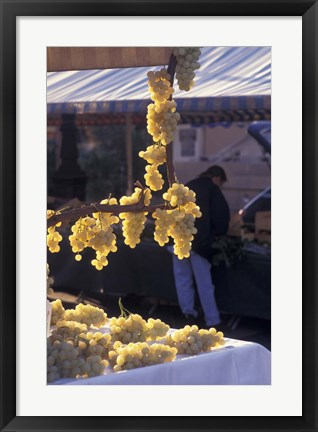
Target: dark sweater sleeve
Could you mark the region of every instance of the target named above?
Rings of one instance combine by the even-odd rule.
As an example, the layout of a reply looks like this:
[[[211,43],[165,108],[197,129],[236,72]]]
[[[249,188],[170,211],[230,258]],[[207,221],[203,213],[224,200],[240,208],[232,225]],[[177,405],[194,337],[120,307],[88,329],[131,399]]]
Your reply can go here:
[[[211,197],[208,187],[195,188],[196,196],[196,201],[200,208],[202,215],[201,217],[196,219],[195,225],[197,232],[194,236],[193,245],[192,247],[193,251],[204,257],[210,261],[212,257],[212,246],[211,248],[212,240],[212,231],[210,210],[211,208]]]

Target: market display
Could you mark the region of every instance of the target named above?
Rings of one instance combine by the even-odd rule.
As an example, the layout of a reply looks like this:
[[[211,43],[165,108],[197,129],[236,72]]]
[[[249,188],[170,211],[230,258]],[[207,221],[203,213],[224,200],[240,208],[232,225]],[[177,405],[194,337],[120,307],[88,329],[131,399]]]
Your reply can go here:
[[[61,378],[86,378],[101,375],[110,364],[114,372],[165,363],[176,360],[176,355],[187,354],[195,355],[224,345],[223,333],[213,328],[208,330],[200,329],[196,326],[187,326],[168,335],[170,326],[159,319],[150,318],[146,321],[138,314],[129,313],[123,306],[120,299],[121,316],[108,319],[103,309],[91,305],[78,304],[75,309],[64,309],[62,302],[58,299],[52,302],[51,332],[48,338],[47,349],[47,382],[53,382]]]
[[[87,248],[94,250],[96,256],[90,263],[99,271],[108,265],[108,254],[117,251],[114,225],[121,224],[125,244],[131,248],[135,248],[139,242],[149,213],[155,221],[154,239],[161,246],[167,243],[171,237],[174,243],[174,252],[180,260],[189,257],[193,240],[196,233],[195,219],[202,216],[193,191],[178,182],[171,158],[171,144],[180,118],[176,102],[171,98],[174,92],[173,83],[175,70],[179,88],[188,91],[193,86],[194,72],[199,66],[200,48],[175,48],[171,57],[172,61],[168,68],[148,72],[148,89],[152,100],[147,109],[147,131],[151,135],[153,143],[147,147],[145,151],[140,151],[139,156],[147,162],[145,169],[145,186],[138,181],[132,194],[117,199],[110,196],[99,203],[94,203],[74,209],[47,210],[48,227],[47,244],[50,253],[59,252],[62,236],[57,230],[65,222],[71,222],[71,233],[68,238],[76,261],[82,261],[82,252]],[[220,347],[224,345],[223,334],[213,328],[206,330],[193,326],[174,331],[165,323],[158,319],[150,318],[146,321],[142,316],[130,312],[119,302],[121,316],[108,318],[103,309],[87,304],[80,303],[73,309],[65,309],[60,299],[52,301],[51,327],[47,343],[47,380],[51,383],[61,378],[87,378],[101,375],[111,368],[112,373],[176,361],[178,355],[188,354],[195,355]],[[163,203],[152,205],[152,192],[164,189],[164,178],[157,168],[165,163],[167,170],[168,186],[162,195]],[[47,291],[51,293],[53,280],[47,268]]]

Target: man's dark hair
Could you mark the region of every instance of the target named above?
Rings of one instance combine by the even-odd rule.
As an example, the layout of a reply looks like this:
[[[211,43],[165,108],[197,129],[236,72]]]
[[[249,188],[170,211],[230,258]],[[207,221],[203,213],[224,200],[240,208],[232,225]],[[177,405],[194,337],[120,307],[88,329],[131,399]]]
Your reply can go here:
[[[216,177],[220,177],[223,182],[226,182],[227,180],[226,174],[223,168],[217,165],[212,165],[214,166],[211,166],[205,171],[198,176],[201,177],[207,177],[211,178]]]

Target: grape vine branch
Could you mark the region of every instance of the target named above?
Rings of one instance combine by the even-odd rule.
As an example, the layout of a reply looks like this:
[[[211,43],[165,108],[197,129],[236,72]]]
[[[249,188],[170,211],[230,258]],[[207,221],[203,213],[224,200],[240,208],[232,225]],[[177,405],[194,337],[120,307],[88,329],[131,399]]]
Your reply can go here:
[[[93,203],[78,208],[74,208],[69,210],[57,212],[47,220],[47,226],[48,228],[55,225],[60,222],[63,224],[79,219],[80,217],[84,217],[91,215],[97,211],[100,212],[110,213],[116,215],[126,212],[138,213],[143,212],[153,212],[159,208],[163,209],[167,207],[167,203],[146,206],[144,202],[145,192],[145,187],[138,181],[134,184],[141,189],[140,197],[137,203],[129,205],[116,205]],[[172,158],[172,142],[166,146],[166,162],[168,182],[170,186],[176,181],[176,176]],[[175,55],[171,53],[167,70],[170,75],[170,82],[172,88],[173,86],[175,73],[177,62]],[[172,94],[169,99],[172,100]]]

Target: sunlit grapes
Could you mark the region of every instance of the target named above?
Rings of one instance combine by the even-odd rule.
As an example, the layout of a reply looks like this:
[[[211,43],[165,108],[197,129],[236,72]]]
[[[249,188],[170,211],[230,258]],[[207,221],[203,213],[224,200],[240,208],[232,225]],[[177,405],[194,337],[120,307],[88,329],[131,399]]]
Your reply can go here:
[[[62,320],[65,312],[65,310],[62,303],[60,299],[58,299],[56,300],[51,302],[52,309],[51,316],[51,325],[55,325],[59,320]]]
[[[152,214],[152,216],[155,220],[155,225],[154,238],[157,243],[162,246],[169,242],[170,228],[174,222],[174,218],[171,211],[157,208]]]
[[[119,214],[120,219],[122,219],[122,227],[124,239],[124,243],[131,248],[135,248],[140,242],[140,237],[144,229],[146,218],[147,212],[124,212]],[[123,196],[120,200],[120,205],[129,205],[138,203],[141,197],[141,194],[144,193],[144,205],[146,206],[150,205],[151,193],[149,189],[143,191],[139,188],[135,188],[134,193],[130,196]]]
[[[180,116],[176,111],[176,101],[170,100],[174,90],[170,83],[170,76],[165,69],[161,69],[160,71],[148,73],[148,86],[151,98],[155,102],[148,105],[147,112],[147,129],[149,133],[153,138],[154,142],[166,145],[172,142],[178,121],[180,120]]]
[[[223,332],[217,332],[216,328],[211,328],[208,330],[204,329],[200,329],[195,325],[191,326],[187,325],[184,328],[177,330],[167,337],[165,341],[166,344],[177,349],[178,354],[183,354],[194,355],[211,350],[213,348],[217,348],[222,346],[225,344]]]
[[[159,319],[148,318],[147,322],[147,326],[148,328],[146,338],[147,336],[147,340],[151,340],[153,341],[164,338],[167,334],[170,329],[170,326]]]
[[[155,344],[149,345],[145,342],[122,344],[120,342],[116,342],[113,347],[113,349],[109,353],[109,358],[110,364],[115,372],[119,372],[123,370],[128,370],[146,366],[170,362],[176,359],[177,348],[161,344]]]
[[[151,190],[156,191],[161,190],[163,186],[164,182],[162,176],[155,165],[147,165],[145,169],[146,169],[146,173],[144,176],[146,184]]]
[[[126,318],[122,316],[118,318],[114,317],[110,319],[109,325],[113,341],[119,341],[126,344],[132,342],[141,342],[146,340],[146,336],[148,328],[147,323],[139,314],[131,314]]]
[[[139,152],[139,156],[148,162],[148,164],[158,166],[166,162],[166,151],[165,146],[155,144],[152,145],[147,147],[146,151],[141,151]]]
[[[163,194],[163,198],[167,201],[169,202],[172,207],[180,206],[184,206],[186,204],[190,202],[195,202],[195,193],[186,186],[184,184],[178,183],[173,183],[166,193]]]
[[[84,324],[89,327],[93,326],[98,328],[104,326],[108,320],[107,315],[103,309],[94,306],[89,304],[83,305],[85,304],[80,303],[73,309],[69,309],[64,312],[63,319],[66,321],[73,321]]]
[[[60,248],[59,243],[63,240],[62,235],[55,229],[61,226],[61,222],[60,222],[55,225],[48,228],[47,240],[47,244],[48,248],[51,253],[56,253],[60,251]]]

